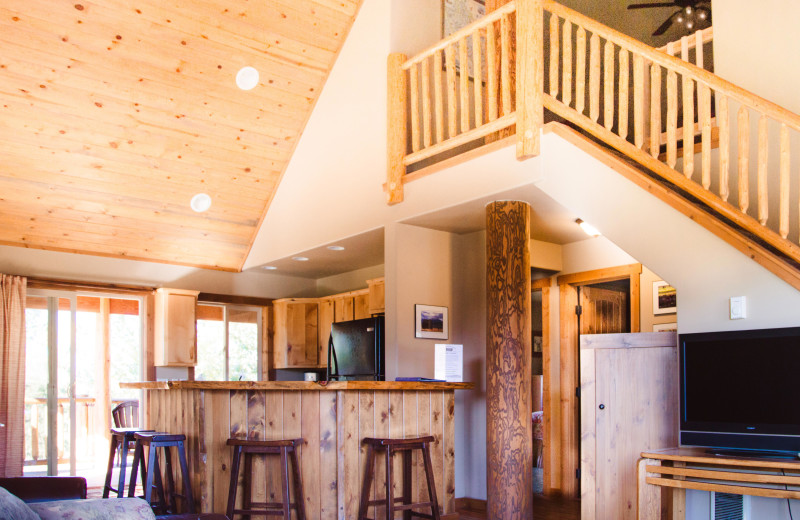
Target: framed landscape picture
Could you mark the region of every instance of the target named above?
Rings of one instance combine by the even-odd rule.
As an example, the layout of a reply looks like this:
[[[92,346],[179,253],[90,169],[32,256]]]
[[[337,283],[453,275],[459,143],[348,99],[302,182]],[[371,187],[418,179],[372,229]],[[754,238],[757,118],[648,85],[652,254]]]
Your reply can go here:
[[[676,291],[671,285],[664,281],[653,282],[653,314],[655,315],[675,313],[677,308]]]
[[[425,339],[448,339],[448,307],[425,305],[415,304],[415,337]]]

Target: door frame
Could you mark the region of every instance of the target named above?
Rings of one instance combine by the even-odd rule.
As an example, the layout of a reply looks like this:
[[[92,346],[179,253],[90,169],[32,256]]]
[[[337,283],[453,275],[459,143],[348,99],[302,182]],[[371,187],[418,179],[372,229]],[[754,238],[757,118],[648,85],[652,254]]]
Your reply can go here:
[[[556,277],[559,288],[560,358],[560,398],[558,402],[560,421],[552,421],[548,433],[551,440],[549,452],[560,461],[560,485],[557,486],[564,497],[579,498],[580,489],[578,475],[580,464],[579,452],[580,442],[579,418],[580,408],[577,390],[580,385],[579,338],[578,317],[574,311],[578,303],[578,287],[586,285],[629,279],[630,283],[630,318],[631,332],[640,332],[640,279],[642,271],[642,264],[636,263],[627,265],[569,274]],[[559,482],[553,481],[554,486]]]

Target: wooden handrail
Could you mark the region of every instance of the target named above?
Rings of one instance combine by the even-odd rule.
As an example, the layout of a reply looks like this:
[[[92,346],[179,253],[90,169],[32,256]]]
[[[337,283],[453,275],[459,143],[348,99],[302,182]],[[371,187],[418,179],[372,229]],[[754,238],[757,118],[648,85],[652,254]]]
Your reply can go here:
[[[713,41],[713,27],[708,27],[708,28],[696,31],[694,34],[682,37],[680,40],[672,41],[665,45],[657,48],[657,50],[664,52],[670,55],[675,56],[681,49],[678,45],[686,39],[688,49],[694,49],[697,45],[697,35],[699,34],[703,44]]]
[[[634,51],[648,60],[697,81],[704,83],[710,87],[774,119],[784,122],[792,129],[800,131],[800,116],[780,106],[746,90],[690,63],[657,50],[633,38],[601,24],[590,18],[560,4],[552,0],[542,0],[545,10],[579,24],[585,29],[630,51]]]
[[[468,36],[472,35],[475,30],[483,28],[490,24],[499,20],[505,15],[516,11],[516,1],[512,0],[478,20],[456,31],[437,43],[405,61],[402,65],[403,70],[407,70],[413,65],[420,62],[429,57]]]

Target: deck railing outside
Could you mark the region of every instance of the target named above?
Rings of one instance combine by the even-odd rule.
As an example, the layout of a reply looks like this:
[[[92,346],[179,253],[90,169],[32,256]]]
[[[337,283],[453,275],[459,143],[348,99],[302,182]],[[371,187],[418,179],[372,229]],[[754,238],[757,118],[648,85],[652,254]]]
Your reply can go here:
[[[389,146],[388,202],[401,202],[403,177],[407,166],[516,124],[519,159],[537,154],[543,107],[616,149],[714,210],[717,214],[748,231],[796,261],[800,261],[800,168],[792,165],[792,151],[800,148],[800,117],[703,69],[702,47],[712,35],[702,32],[660,51],[620,33],[551,0],[515,0],[411,59],[396,54],[389,57]],[[671,52],[688,58],[692,46],[695,64],[673,56]]]
[[[24,466],[47,465],[47,398],[25,398],[25,423],[26,429]],[[107,444],[98,445],[93,441],[96,430],[95,423],[95,399],[91,397],[76,397],[76,452],[78,460],[90,460],[96,457],[107,457]],[[70,400],[66,396],[57,399],[58,463],[65,463],[69,462],[68,434],[70,421],[69,404]],[[112,408],[123,401],[124,400],[112,400]]]

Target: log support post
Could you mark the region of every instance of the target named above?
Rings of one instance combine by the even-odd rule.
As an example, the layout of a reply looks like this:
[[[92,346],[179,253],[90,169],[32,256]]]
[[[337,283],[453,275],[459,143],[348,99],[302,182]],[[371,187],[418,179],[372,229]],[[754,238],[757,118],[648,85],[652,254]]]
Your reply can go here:
[[[406,72],[401,66],[407,59],[407,55],[400,53],[391,53],[388,58],[387,69],[388,73],[387,104],[387,169],[387,182],[386,187],[388,204],[395,204],[403,201],[403,176],[405,172],[405,166],[403,161],[407,152],[407,121],[406,110],[408,91]]]
[[[516,201],[491,202],[486,208],[487,228],[487,318],[486,373],[487,461],[487,518],[507,520],[532,518],[531,336],[531,295],[529,239],[530,235],[530,208],[527,203]]]
[[[518,2],[517,7],[516,42],[516,107],[517,159],[521,160],[540,155],[540,136],[543,123],[543,80],[544,76],[543,43],[543,8],[541,0],[527,0]]]

